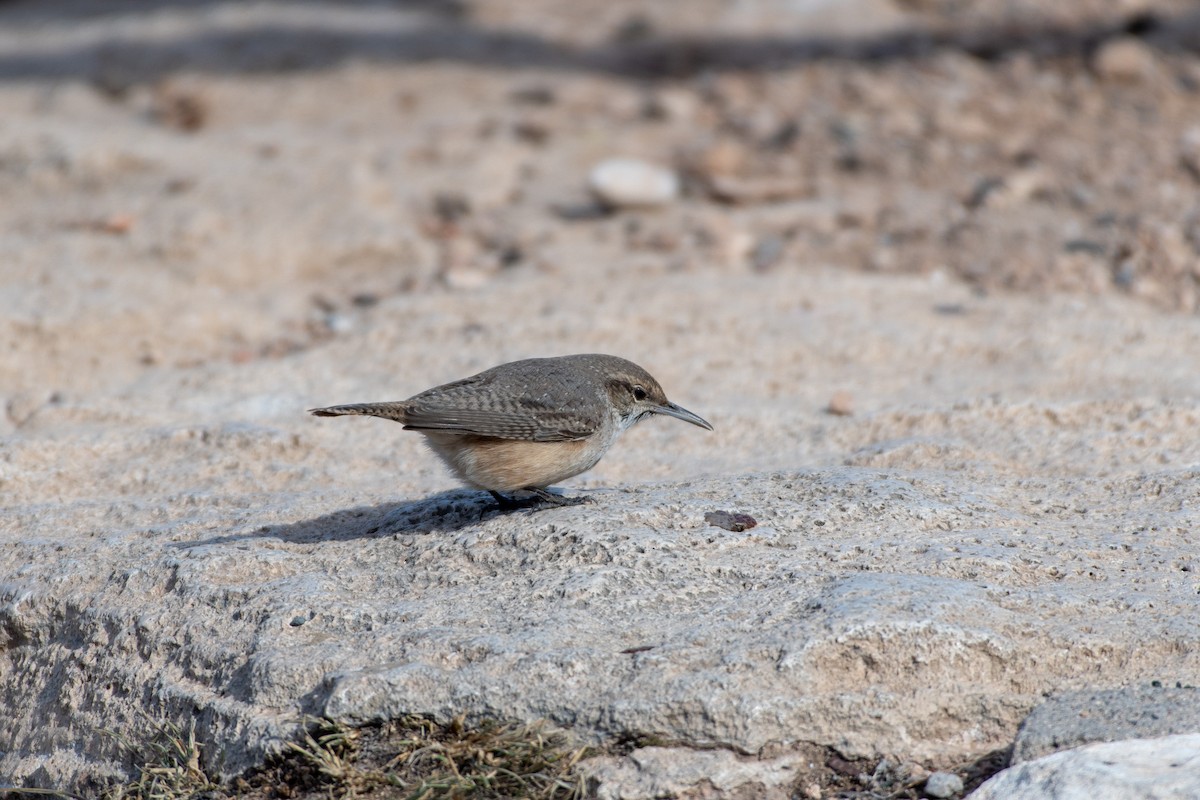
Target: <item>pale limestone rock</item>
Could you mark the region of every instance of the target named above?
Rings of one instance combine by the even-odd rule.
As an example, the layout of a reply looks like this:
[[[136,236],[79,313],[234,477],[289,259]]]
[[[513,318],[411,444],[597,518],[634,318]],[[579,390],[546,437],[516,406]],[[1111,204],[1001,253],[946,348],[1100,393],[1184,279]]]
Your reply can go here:
[[[644,747],[622,757],[599,757],[585,762],[583,766],[595,781],[597,800],[651,800],[655,798],[688,796],[719,797],[739,792],[745,797],[751,793],[762,800],[786,800],[792,796],[791,790],[801,771],[812,765],[799,754],[763,760],[738,755],[727,750],[696,750],[679,747]]]
[[[1200,733],[1149,739],[1127,740],[1087,746],[1057,753],[1007,769],[990,779],[971,795],[972,800],[1177,800],[1200,797]]]

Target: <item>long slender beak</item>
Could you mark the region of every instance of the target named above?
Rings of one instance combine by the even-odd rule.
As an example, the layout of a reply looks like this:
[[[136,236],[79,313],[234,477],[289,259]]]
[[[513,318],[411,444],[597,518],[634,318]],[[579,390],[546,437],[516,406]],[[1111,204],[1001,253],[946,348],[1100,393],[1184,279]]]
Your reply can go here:
[[[682,420],[706,429],[710,431],[714,431],[712,425],[702,418],[674,403],[669,402],[651,409],[652,412],[669,416]]]

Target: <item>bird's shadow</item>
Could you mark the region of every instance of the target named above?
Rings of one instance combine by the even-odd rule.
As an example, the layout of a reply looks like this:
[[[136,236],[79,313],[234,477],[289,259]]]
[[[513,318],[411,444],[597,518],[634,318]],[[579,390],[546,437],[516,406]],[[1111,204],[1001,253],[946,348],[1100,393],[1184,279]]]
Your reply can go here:
[[[532,513],[556,506],[533,497],[502,507],[486,493],[461,489],[443,492],[416,501],[344,508],[313,518],[286,524],[264,526],[254,531],[216,536],[194,541],[176,543],[176,547],[187,548],[253,541],[257,539],[274,539],[296,544],[343,541],[400,534],[423,534],[451,532],[500,516]]]

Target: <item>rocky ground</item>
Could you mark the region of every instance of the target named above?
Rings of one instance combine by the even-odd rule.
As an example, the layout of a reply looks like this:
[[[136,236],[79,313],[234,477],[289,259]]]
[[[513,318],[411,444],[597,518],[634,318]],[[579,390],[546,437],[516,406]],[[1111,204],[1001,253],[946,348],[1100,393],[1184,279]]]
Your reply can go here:
[[[1200,18],[1186,2],[920,2],[916,0],[612,2],[228,3],[9,3],[0,4],[0,636],[0,784],[93,793],[146,776],[137,743],[194,729],[195,772],[227,794],[325,797],[329,774],[258,768],[316,717],[351,737],[417,718],[434,727],[546,723],[566,736],[585,792],[604,797],[958,796],[1011,762],[980,797],[1020,797],[1012,786],[1095,781],[1119,798],[1200,787],[1196,554],[1200,488]],[[309,418],[310,406],[400,398],[508,360],[576,352],[613,352],[639,362],[715,433],[659,418],[631,430],[596,469],[562,487],[593,504],[502,515],[486,495],[460,489],[416,437],[383,420]],[[721,511],[753,518],[747,530],[720,528]]]

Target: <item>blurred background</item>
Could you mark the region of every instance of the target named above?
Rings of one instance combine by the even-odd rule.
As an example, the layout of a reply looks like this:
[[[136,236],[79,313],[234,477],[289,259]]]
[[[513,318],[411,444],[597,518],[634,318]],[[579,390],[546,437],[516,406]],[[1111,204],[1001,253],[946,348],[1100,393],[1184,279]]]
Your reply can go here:
[[[371,2],[9,2],[0,3],[0,377],[11,430],[44,408],[107,390],[133,392],[147,371],[270,362],[346,337],[366,337],[334,360],[361,378],[339,388],[401,396],[509,358],[590,349],[663,354],[657,367],[673,380],[754,353],[777,374],[760,396],[805,393],[804,346],[805,281],[824,270],[915,275],[966,287],[978,298],[997,292],[1133,297],[1147,309],[1192,316],[1200,305],[1200,19],[1193,3],[1158,0],[1008,0],[684,0],[555,3],[542,0]],[[864,300],[848,311],[885,340],[911,321],[879,319]],[[396,350],[417,335],[437,368],[395,379],[413,361]],[[683,301],[699,285],[717,286],[716,297],[756,296],[735,310],[711,299]],[[933,320],[964,314],[962,301],[932,299]],[[805,407],[819,409],[838,387],[816,387]],[[384,360],[349,367],[348,355],[366,348]],[[847,363],[870,359],[868,344],[841,353]],[[306,399],[329,375],[298,387]],[[321,396],[313,404],[366,398]]]

